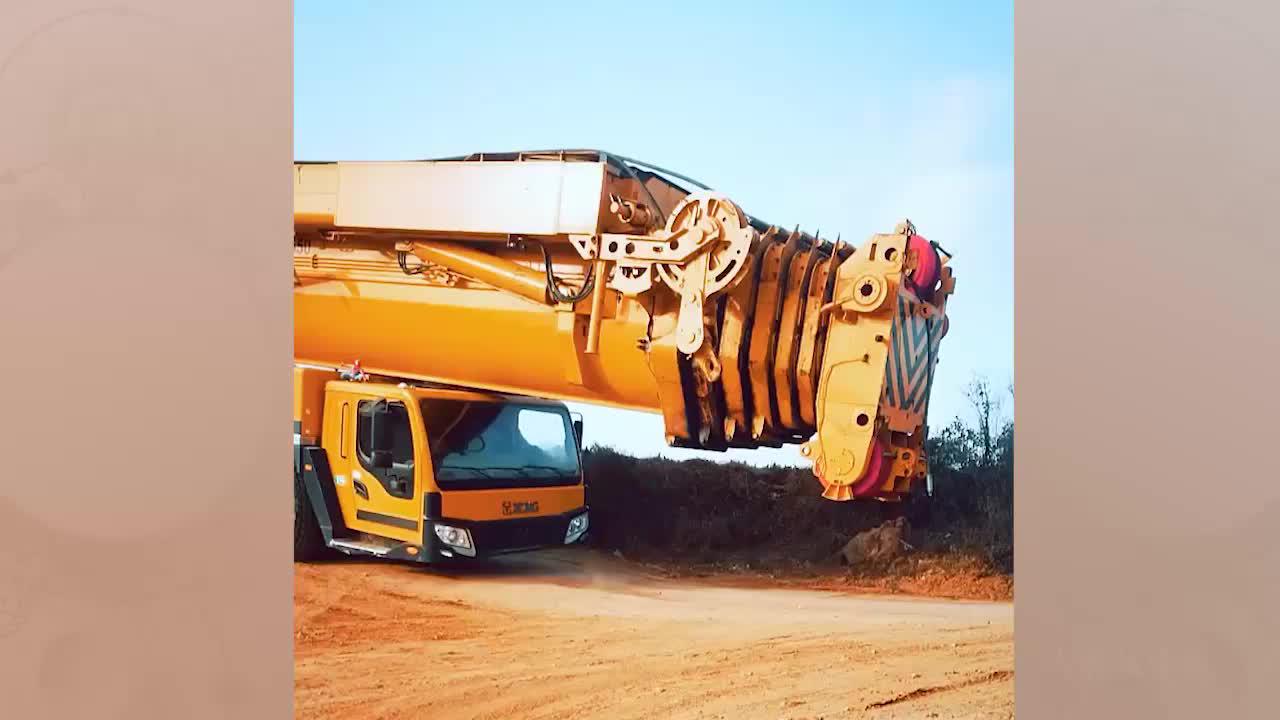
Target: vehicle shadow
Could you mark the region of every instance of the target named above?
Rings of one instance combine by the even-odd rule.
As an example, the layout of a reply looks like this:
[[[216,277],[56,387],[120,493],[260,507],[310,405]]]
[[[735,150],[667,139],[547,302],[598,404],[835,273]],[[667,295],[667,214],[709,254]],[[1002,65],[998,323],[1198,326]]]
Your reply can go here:
[[[478,559],[460,558],[429,564],[420,563],[409,560],[384,559],[363,555],[349,555],[335,551],[315,560],[309,561],[308,565],[335,566],[400,567],[439,577],[461,579],[485,579],[530,578],[567,579],[590,576],[601,561],[591,549],[583,547],[542,549]]]
[[[478,559],[459,559],[448,562],[426,565],[407,563],[418,570],[442,577],[471,580],[480,579],[508,579],[512,578],[529,579],[564,580],[585,577],[591,574],[586,564],[592,559],[589,550],[577,548],[571,549],[553,548]]]

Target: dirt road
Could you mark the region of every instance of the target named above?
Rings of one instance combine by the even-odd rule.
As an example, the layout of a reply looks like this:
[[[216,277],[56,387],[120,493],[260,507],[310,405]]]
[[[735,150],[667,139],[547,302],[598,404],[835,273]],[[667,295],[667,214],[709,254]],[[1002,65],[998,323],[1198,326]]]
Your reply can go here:
[[[539,718],[1009,718],[1013,716],[1013,615],[1011,603],[977,603],[860,596],[808,589],[731,586],[664,579],[614,558],[581,549],[508,557],[485,567],[449,572],[396,564],[351,561],[295,566],[296,716],[300,718],[449,718],[453,720]]]

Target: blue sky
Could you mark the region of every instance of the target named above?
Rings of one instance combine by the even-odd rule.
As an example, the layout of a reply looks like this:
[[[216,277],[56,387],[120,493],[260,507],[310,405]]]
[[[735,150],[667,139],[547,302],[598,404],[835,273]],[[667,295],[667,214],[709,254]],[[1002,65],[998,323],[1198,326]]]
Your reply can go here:
[[[954,255],[957,290],[950,303],[951,331],[943,346],[930,414],[935,426],[968,411],[963,387],[977,372],[1001,389],[1013,381],[1013,3],[703,3],[323,2],[295,2],[295,157],[299,159],[413,159],[489,151],[567,147],[600,148],[670,168],[727,193],[749,213],[770,222],[860,242],[871,233],[888,231],[904,216]],[[659,416],[574,405],[585,417],[587,440],[638,454],[805,464],[794,449],[700,453],[666,448]]]

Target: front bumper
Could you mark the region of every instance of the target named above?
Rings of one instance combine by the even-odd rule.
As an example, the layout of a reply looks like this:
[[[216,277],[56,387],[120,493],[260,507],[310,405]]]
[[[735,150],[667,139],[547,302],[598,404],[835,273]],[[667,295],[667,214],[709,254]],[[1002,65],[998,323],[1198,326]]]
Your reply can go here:
[[[433,561],[483,558],[566,545],[566,534],[570,520],[589,511],[583,506],[563,514],[484,521],[479,521],[442,517],[425,519],[424,530],[422,560]],[[437,537],[434,527],[437,523],[467,530],[470,535],[475,555],[467,555],[447,545]],[[572,544],[581,543],[585,535],[574,540]]]

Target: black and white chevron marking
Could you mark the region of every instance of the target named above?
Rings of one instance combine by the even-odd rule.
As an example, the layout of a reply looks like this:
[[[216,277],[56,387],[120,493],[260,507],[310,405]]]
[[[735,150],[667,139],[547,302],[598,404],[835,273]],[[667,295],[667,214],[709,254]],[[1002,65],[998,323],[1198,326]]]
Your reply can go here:
[[[941,315],[929,320],[912,311],[910,300],[900,293],[897,298],[898,310],[892,330],[890,355],[887,368],[886,399],[889,405],[911,413],[923,412],[927,400],[930,382],[941,337]]]

